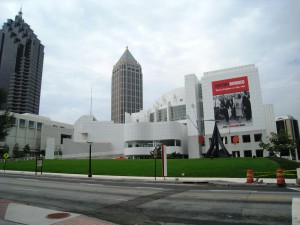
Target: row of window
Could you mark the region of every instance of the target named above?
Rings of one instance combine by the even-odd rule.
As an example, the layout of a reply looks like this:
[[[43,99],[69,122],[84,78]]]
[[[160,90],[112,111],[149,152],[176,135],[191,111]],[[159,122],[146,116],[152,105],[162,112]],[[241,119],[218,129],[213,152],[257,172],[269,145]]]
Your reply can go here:
[[[259,134],[254,134],[252,138],[251,139],[251,135],[247,134],[248,135],[242,135],[242,140],[238,135],[234,135],[230,136],[230,143],[233,144],[246,143],[250,143],[253,139],[255,143],[256,142],[260,142],[262,138],[262,134],[261,133]],[[222,137],[221,136],[222,141],[224,144],[228,144],[228,137],[226,136]],[[209,142],[211,145],[212,138],[209,138]],[[205,146],[205,143],[203,143],[203,146]]]
[[[113,75],[112,79],[114,80],[119,78],[120,77],[127,77],[127,79],[130,78],[136,78],[141,80],[142,78],[142,74],[137,71],[138,72],[133,72],[126,70],[123,70],[119,71],[113,71]]]
[[[123,64],[117,67],[124,69],[131,68],[140,68],[142,67],[138,64],[130,64],[126,63],[128,64]]]
[[[142,88],[133,89],[129,89],[121,88],[123,89],[115,88],[112,93],[112,94],[117,96],[121,95],[125,95],[127,94],[129,96],[135,95],[138,96],[142,96]]]
[[[42,128],[42,123],[29,120],[30,121],[28,121],[24,119],[19,119],[19,126],[22,127],[27,127],[32,129],[37,128],[39,130],[43,129]],[[15,120],[15,126],[16,124],[17,120],[16,122]]]
[[[178,106],[170,107],[170,113],[169,111],[170,117],[170,121],[175,121],[182,120],[186,118],[186,105],[180,105]]]
[[[263,157],[263,150],[261,149],[257,149],[256,151],[255,149],[255,154],[254,156],[252,150],[245,150],[243,151],[244,155],[244,157]],[[235,157],[240,157],[240,151],[232,151],[232,156]]]
[[[120,71],[125,71],[123,70],[127,71],[131,71],[136,72],[138,73],[141,72],[140,69],[130,68],[132,67],[129,67],[125,68],[118,68],[114,69],[113,73],[118,73]]]
[[[166,146],[181,146],[181,141],[176,139],[168,139],[166,140],[143,140],[129,141],[125,142],[125,146],[126,148],[141,147],[156,147],[154,146],[158,143],[162,144]]]
[[[127,79],[126,81],[124,77],[121,78],[123,79],[118,80],[120,79],[113,80],[112,85],[113,83],[114,88],[117,85],[121,85],[122,83],[122,87],[125,87],[125,84],[129,85],[130,84],[138,86],[142,86],[143,84],[142,80],[136,79],[127,78]]]
[[[157,113],[157,122],[166,121],[167,121],[167,109],[160,109],[162,110],[158,110]]]
[[[178,106],[170,107],[169,114],[169,120],[171,121],[175,121],[182,120],[186,119],[186,105],[180,105]],[[167,121],[168,117],[167,116],[167,110],[166,108],[157,111],[157,122]],[[151,113],[150,116],[150,122],[154,122],[154,113]]]

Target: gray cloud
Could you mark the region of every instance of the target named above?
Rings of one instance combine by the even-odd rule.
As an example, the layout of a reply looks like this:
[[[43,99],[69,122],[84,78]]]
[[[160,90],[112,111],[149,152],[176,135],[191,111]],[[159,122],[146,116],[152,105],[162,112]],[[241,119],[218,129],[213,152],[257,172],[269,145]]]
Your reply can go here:
[[[110,87],[112,68],[125,50],[126,45],[142,66],[144,77],[144,108],[148,109],[154,101],[167,91],[184,85],[184,74],[194,73],[200,78],[203,72],[254,63],[259,67],[263,99],[264,103],[274,104],[276,116],[290,114],[300,120],[299,94],[300,48],[299,38],[300,34],[299,21],[300,2],[295,0],[237,1],[230,0],[222,1],[188,0],[190,1],[178,0],[174,1],[160,0],[143,1],[131,0],[120,1],[116,0],[107,1],[89,0],[85,1],[75,0],[42,0],[44,1],[28,0],[23,3],[23,17],[35,32],[45,46],[45,55],[40,114],[59,121],[73,123],[80,115],[90,113],[90,90],[93,85],[93,112],[100,120],[110,120]],[[0,5],[1,12],[0,21],[4,22],[17,14],[21,4],[21,0],[1,0]]]

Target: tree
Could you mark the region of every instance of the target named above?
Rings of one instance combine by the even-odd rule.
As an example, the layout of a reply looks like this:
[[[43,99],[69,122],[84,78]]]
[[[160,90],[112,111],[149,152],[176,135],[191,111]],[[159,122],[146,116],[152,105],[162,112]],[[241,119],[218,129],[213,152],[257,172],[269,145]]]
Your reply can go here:
[[[30,153],[30,149],[29,144],[26,144],[23,149],[25,157],[26,156],[27,156],[28,153]]]
[[[6,144],[4,144],[3,148],[5,153],[8,153],[9,151],[9,146]]]
[[[17,158],[21,156],[20,152],[21,153],[19,150],[19,144],[17,143],[16,142],[13,148],[13,155],[16,159]]]
[[[5,138],[8,134],[9,130],[14,126],[15,122],[15,118],[13,114],[11,114],[9,110],[5,107],[4,108],[4,103],[6,99],[7,95],[5,91],[2,89],[0,89],[0,140]]]
[[[261,139],[261,141],[259,144],[260,147],[267,151],[269,151],[270,156],[278,155],[283,156],[287,156],[291,154],[294,154],[296,146],[296,142],[289,137],[288,132],[284,130],[280,130],[278,134],[273,132],[270,133],[270,135],[272,136],[268,137],[269,141],[268,143],[264,143]]]

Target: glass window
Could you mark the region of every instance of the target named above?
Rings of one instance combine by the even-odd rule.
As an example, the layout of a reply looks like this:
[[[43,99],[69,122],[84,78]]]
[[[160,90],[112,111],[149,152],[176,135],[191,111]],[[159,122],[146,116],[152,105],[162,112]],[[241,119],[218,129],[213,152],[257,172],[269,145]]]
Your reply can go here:
[[[203,98],[202,95],[202,85],[200,84],[198,84],[198,86],[199,98],[202,99]]]
[[[42,123],[39,123],[38,121],[37,125],[37,129],[40,130],[42,129]]]
[[[21,119],[19,121],[19,126],[22,127],[26,127],[26,121],[27,120]]]
[[[240,157],[240,151],[232,151],[232,157]]]
[[[154,122],[154,113],[150,113],[150,122]]]
[[[161,109],[163,110],[158,110],[158,117],[157,122],[167,121],[167,109]]]
[[[169,110],[170,115],[168,116],[170,116],[170,120],[173,121],[182,120],[186,118],[186,105],[180,105],[178,106],[170,107],[170,112]]]
[[[263,157],[263,150],[259,149],[260,150],[256,150],[256,157]]]
[[[175,140],[160,140],[160,144],[161,143],[167,146],[174,146],[175,144]]]
[[[221,137],[222,141],[224,144],[228,144],[228,139],[226,135],[225,137]]]
[[[254,134],[254,138],[255,142],[260,142],[262,138],[262,134]]]
[[[251,140],[250,135],[242,135],[243,141],[243,143],[247,143],[252,141]]]
[[[244,157],[252,157],[252,151],[250,150],[244,150]]]
[[[35,122],[33,121],[29,121],[29,128],[35,128]]]

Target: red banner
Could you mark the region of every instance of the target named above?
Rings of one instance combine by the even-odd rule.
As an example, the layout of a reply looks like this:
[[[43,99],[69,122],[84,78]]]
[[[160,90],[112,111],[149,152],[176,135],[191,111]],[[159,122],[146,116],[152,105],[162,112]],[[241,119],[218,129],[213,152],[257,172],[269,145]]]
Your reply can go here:
[[[242,76],[244,77],[239,77],[230,79],[215,81],[212,82],[212,88],[213,96],[237,92],[248,91],[249,89],[247,76]]]

